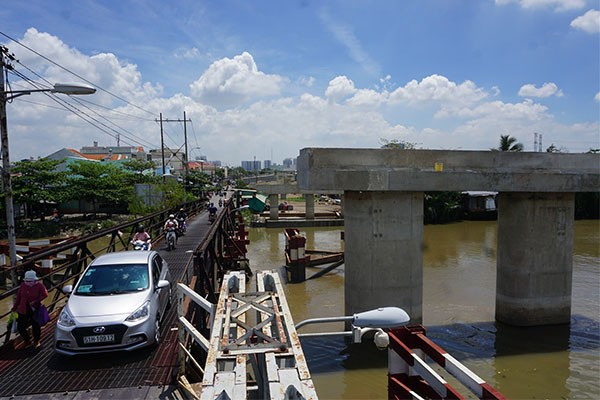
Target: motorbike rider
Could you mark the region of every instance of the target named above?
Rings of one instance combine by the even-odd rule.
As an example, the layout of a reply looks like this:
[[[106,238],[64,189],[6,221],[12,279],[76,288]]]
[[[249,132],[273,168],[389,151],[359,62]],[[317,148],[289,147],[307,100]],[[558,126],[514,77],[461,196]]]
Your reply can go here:
[[[170,214],[163,227],[164,231],[168,232],[171,231],[177,232],[178,226],[179,226],[174,214]]]
[[[208,210],[209,214],[214,215],[215,215],[218,209],[217,208],[214,204],[214,203],[211,202],[209,208],[208,206]]]
[[[133,237],[131,241],[132,244],[135,244],[136,241],[140,241],[145,243],[147,251],[151,249],[151,238],[149,234],[145,231],[145,229],[144,225],[140,224],[137,228],[136,234]]]
[[[178,226],[181,233],[185,232],[187,226],[186,221],[188,216],[184,208],[180,208],[176,215],[175,215],[178,222]]]

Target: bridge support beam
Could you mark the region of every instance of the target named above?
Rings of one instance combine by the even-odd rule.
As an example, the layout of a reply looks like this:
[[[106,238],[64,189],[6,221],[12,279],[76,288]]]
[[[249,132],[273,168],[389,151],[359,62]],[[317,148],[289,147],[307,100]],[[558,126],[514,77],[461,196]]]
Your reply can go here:
[[[279,211],[278,207],[279,203],[279,195],[277,194],[269,194],[268,198],[269,198],[270,209],[269,212],[269,218],[274,221],[278,220],[279,215]]]
[[[347,190],[344,194],[345,220],[345,312],[348,315],[384,306],[396,306],[405,310],[411,316],[411,323],[422,323],[422,302],[423,258],[422,253],[423,231],[423,192],[375,191],[363,192]]]
[[[496,320],[512,325],[521,326],[532,326],[570,323],[571,306],[573,251],[574,193],[532,193],[500,193],[499,202],[496,310]]]
[[[314,194],[310,193],[312,194],[304,194],[305,200],[305,215],[306,219],[314,219],[315,217],[315,203]]]

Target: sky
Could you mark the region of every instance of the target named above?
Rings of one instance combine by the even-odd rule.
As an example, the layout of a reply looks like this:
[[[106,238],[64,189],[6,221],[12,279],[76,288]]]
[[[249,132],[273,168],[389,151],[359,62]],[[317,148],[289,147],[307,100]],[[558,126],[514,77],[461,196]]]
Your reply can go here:
[[[38,93],[17,97],[7,104],[8,131],[11,161],[46,156],[65,147],[79,150],[83,146],[142,146],[146,151],[161,148],[161,114],[163,119],[163,141],[165,148],[185,149],[186,138],[190,160],[200,156],[236,167],[244,160],[272,160],[275,164],[297,156],[304,147],[377,148],[390,141],[405,142],[422,149],[485,150],[498,147],[501,135],[511,135],[524,145],[525,151],[545,151],[551,145],[562,152],[579,153],[600,148],[600,2],[596,0],[251,0],[126,0],[114,1],[76,0],[32,0],[5,2],[0,10],[0,42],[16,57],[7,76],[8,91],[50,87],[57,82],[79,82],[96,87],[96,94],[84,96]]]

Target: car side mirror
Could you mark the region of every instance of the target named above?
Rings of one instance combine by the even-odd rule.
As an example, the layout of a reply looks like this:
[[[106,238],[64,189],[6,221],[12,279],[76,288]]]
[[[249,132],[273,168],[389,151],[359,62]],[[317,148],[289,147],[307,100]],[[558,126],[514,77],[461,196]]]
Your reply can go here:
[[[73,285],[66,285],[62,288],[62,292],[67,295],[71,293],[73,289]]]
[[[156,288],[159,289],[161,289],[170,286],[170,282],[166,280],[159,280],[157,285]]]

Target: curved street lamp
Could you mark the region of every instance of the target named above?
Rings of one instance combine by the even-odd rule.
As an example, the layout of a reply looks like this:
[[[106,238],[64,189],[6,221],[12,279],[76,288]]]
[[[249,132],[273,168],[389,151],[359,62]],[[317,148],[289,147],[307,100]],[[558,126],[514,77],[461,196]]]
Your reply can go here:
[[[75,83],[57,83],[52,88],[10,91],[5,91],[5,68],[12,69],[11,65],[5,62],[5,53],[9,50],[2,45],[0,57],[0,119],[1,141],[2,167],[2,177],[6,206],[6,217],[10,264],[10,271],[13,287],[16,287],[18,283],[16,269],[17,260],[15,227],[12,186],[11,180],[8,137],[7,125],[6,106],[7,101],[23,95],[28,95],[35,92],[41,92],[60,93],[70,95],[85,95],[95,93],[96,89],[87,85]]]

